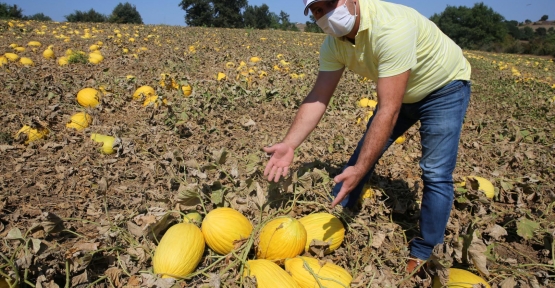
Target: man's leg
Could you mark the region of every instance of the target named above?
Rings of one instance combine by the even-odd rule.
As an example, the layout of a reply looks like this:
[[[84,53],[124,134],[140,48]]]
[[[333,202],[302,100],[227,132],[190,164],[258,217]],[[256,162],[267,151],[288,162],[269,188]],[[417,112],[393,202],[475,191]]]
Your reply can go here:
[[[466,81],[454,81],[443,88],[433,93],[418,103],[419,107],[421,124],[420,131],[422,146],[422,157],[420,163],[424,185],[420,219],[420,237],[411,240],[411,255],[423,260],[429,258],[435,245],[443,242],[446,225],[449,218],[454,196],[452,174],[456,164],[460,135],[463,121],[467,108],[470,96],[470,83]]]
[[[381,157],[393,142],[414,124],[417,120],[412,118],[409,113],[404,112],[405,109],[403,104],[393,131],[384,148],[380,156]],[[346,197],[340,204],[344,207],[352,208],[356,205],[364,187],[364,186],[374,171],[375,163],[374,163],[369,171],[356,187]],[[367,124],[366,131],[362,138],[359,141],[355,150],[347,163],[343,168],[344,171],[349,166],[355,165],[356,163],[369,128],[374,116],[372,116]],[[335,198],[342,187],[342,182],[334,186],[332,193]],[[376,112],[374,115],[378,112],[376,108]]]

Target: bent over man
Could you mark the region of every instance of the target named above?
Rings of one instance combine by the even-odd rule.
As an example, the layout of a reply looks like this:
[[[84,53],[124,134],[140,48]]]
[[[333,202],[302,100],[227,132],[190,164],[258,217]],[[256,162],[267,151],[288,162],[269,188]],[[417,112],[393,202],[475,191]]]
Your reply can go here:
[[[314,86],[301,105],[291,126],[282,142],[263,149],[272,155],[264,172],[269,181],[278,181],[281,176],[285,176],[293,160],[294,151],[318,124],[325,111],[345,68],[370,79],[377,83],[378,107],[368,123],[366,131],[342,172],[334,178],[336,184],[333,189],[334,199],[331,207],[340,204],[345,207],[354,207],[378,160],[392,142],[419,120],[422,151],[420,164],[424,186],[419,223],[420,235],[410,242],[411,258],[407,265],[407,272],[412,272],[422,261],[429,258],[435,245],[442,243],[454,196],[452,173],[455,168],[461,129],[470,96],[470,82],[471,68],[460,48],[428,19],[409,7],[377,0],[304,0],[306,16],[310,10],[320,28],[328,35],[320,48],[319,72]]]

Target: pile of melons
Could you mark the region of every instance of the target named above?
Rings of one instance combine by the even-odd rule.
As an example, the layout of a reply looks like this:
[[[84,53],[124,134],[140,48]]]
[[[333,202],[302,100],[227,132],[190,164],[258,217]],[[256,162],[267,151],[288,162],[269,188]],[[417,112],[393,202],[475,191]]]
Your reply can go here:
[[[255,277],[258,287],[317,287],[317,282],[327,287],[349,287],[352,277],[348,271],[341,267],[330,262],[324,262],[312,257],[300,256],[303,252],[308,251],[313,240],[326,242],[330,245],[325,254],[331,253],[341,245],[345,234],[345,229],[341,221],[333,215],[328,213],[314,213],[299,219],[288,216],[277,217],[264,223],[257,235],[255,243],[256,259],[247,260],[244,269],[244,276]],[[183,278],[194,271],[201,260],[206,245],[215,252],[222,255],[228,254],[237,248],[237,241],[248,239],[253,231],[253,227],[249,220],[239,212],[231,208],[216,208],[208,213],[202,222],[201,228],[187,221],[173,226],[164,234],[155,252],[153,259],[153,271],[163,277]]]

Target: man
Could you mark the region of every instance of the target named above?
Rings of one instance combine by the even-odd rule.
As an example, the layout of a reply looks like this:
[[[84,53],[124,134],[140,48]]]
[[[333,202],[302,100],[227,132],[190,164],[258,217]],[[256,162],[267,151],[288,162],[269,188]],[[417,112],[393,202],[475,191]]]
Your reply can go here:
[[[340,79],[345,67],[377,83],[378,106],[353,154],[342,172],[334,178],[335,186],[332,207],[340,203],[345,207],[353,207],[356,203],[379,158],[392,142],[419,120],[422,151],[420,164],[424,186],[420,220],[420,236],[410,242],[411,257],[407,265],[407,271],[411,273],[425,260],[429,258],[435,245],[442,243],[453,200],[453,186],[452,173],[455,167],[461,128],[470,97],[470,81],[471,67],[458,46],[438,29],[435,24],[411,8],[377,0],[304,0],[306,16],[309,9],[324,32],[328,34],[320,49],[320,69],[314,86],[303,102],[290,128],[282,142],[263,149],[272,155],[264,172],[269,181],[278,181],[281,176],[286,176],[293,159],[294,151],[318,124]]]

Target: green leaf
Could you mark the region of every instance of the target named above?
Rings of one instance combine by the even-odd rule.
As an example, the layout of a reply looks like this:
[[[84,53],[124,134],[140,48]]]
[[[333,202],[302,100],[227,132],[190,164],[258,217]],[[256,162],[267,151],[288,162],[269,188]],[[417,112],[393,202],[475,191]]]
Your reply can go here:
[[[513,189],[513,185],[511,183],[503,181],[500,181],[501,187],[506,191],[511,191]]]
[[[221,184],[219,181],[215,181],[211,187],[211,200],[215,205],[219,205],[223,203],[224,193],[225,193],[225,189]]]
[[[536,222],[525,218],[521,218],[517,223],[517,234],[526,240],[531,240],[534,236],[534,231],[539,228],[540,224]]]
[[[32,244],[32,248],[35,254],[39,252],[41,247],[41,240],[33,238],[31,240]]]
[[[12,240],[23,239],[23,236],[19,228],[12,228],[8,233],[6,237],[4,238],[7,240]]]
[[[245,172],[247,176],[249,176],[253,174],[257,171],[260,161],[260,159],[257,155],[253,153],[254,154],[250,154],[245,158],[246,162],[245,167]]]

